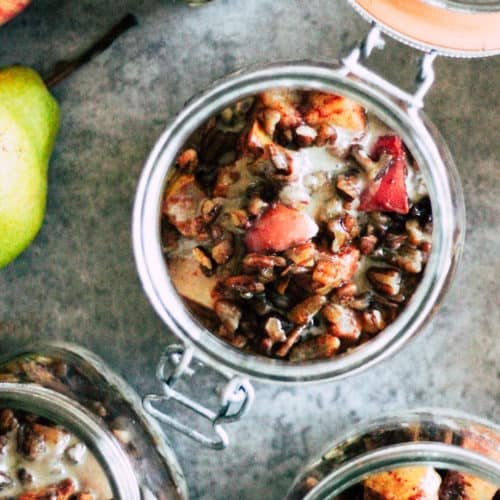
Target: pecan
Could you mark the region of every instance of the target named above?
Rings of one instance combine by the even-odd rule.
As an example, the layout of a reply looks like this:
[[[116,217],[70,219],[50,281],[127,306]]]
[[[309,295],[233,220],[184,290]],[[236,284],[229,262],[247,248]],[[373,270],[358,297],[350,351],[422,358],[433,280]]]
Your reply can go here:
[[[322,287],[337,288],[351,279],[356,270],[359,259],[359,251],[353,247],[349,247],[338,254],[321,254],[325,257],[317,263],[312,276],[313,281]]]
[[[375,235],[371,234],[372,235],[363,236],[360,240],[359,246],[360,250],[363,255],[369,255],[374,249],[378,241],[378,239]]]
[[[337,137],[337,133],[335,127],[331,125],[327,124],[322,124],[318,130],[318,134],[316,140],[316,145],[321,147],[326,145],[335,143]]]
[[[301,245],[297,246],[290,249],[285,252],[285,256],[290,260],[298,267],[310,267],[314,266],[315,262],[316,250],[314,243],[308,243]]]
[[[432,243],[432,235],[429,233],[423,231],[418,220],[416,219],[411,219],[406,222],[405,227],[408,234],[408,240],[411,245],[418,247],[426,243]]]
[[[231,290],[237,291],[243,294],[248,295],[258,294],[264,292],[265,288],[264,284],[260,282],[253,276],[243,275],[238,276],[234,276],[227,278],[223,279],[223,285],[227,288]]]
[[[371,309],[362,312],[362,331],[372,335],[377,333],[384,329],[386,325],[383,313],[378,309]]]
[[[243,335],[235,335],[233,338],[229,339],[230,344],[239,349],[243,349],[246,345],[248,341],[247,337]]]
[[[212,247],[211,254],[212,258],[217,264],[221,265],[226,263],[232,256],[234,252],[234,238],[232,234],[228,233],[223,240],[217,243]]]
[[[269,137],[273,136],[277,126],[281,119],[281,114],[279,111],[271,109],[266,109],[263,114],[263,122],[264,128]]]
[[[351,148],[351,154],[359,165],[362,167],[370,181],[374,182],[380,179],[392,162],[392,155],[385,153],[383,153],[378,161],[373,161],[363,149],[360,146],[356,145]]]
[[[341,299],[351,298],[356,295],[357,291],[357,285],[354,283],[349,283],[347,284],[342,286],[336,289],[335,293],[338,298]]]
[[[333,356],[340,346],[340,340],[335,336],[328,334],[321,334],[308,339],[300,343],[291,350],[289,358],[291,362],[297,362],[318,359],[329,358]]]
[[[65,454],[68,459],[74,464],[79,464],[82,460],[87,450],[86,446],[82,442],[78,442],[73,445],[69,447],[65,450]]]
[[[270,157],[271,161],[276,169],[279,171],[285,172],[286,174],[290,174],[292,170],[291,163],[291,158],[285,149],[274,144],[268,145],[268,150]]]
[[[421,272],[423,267],[423,263],[424,259],[422,251],[419,250],[409,245],[403,245],[398,251],[391,256],[391,262],[393,263],[405,271],[409,273],[414,273],[416,274]]]
[[[75,492],[75,485],[71,479],[65,479],[57,483],[23,493],[18,498],[18,500],[68,500]]]
[[[228,166],[225,166],[219,169],[215,185],[213,191],[213,195],[217,197],[227,197],[230,187],[234,184],[240,179],[241,175],[236,168],[232,165]]]
[[[375,289],[378,291],[391,296],[395,296],[399,293],[401,284],[401,273],[398,269],[388,268],[372,267],[368,269],[366,274],[368,279]]]
[[[294,90],[279,88],[281,89],[276,89],[268,90],[260,94],[259,98],[261,102],[265,107],[279,112],[281,117],[280,120],[280,125],[284,127],[296,127],[302,122],[302,118],[298,109],[302,99],[300,92]]]
[[[298,326],[291,331],[288,335],[285,342],[282,344],[276,352],[276,356],[283,357],[287,356],[293,346],[297,343],[304,328],[304,326]]]
[[[178,156],[177,160],[177,164],[179,168],[189,173],[193,173],[198,165],[198,155],[196,150],[190,148],[185,150]]]
[[[268,208],[269,204],[260,198],[260,197],[256,195],[251,197],[248,204],[247,209],[250,214],[254,216],[258,216],[260,215]]]
[[[307,125],[301,125],[295,129],[295,133],[299,146],[303,147],[307,147],[312,145],[318,135],[315,129]]]
[[[241,309],[233,302],[226,300],[220,300],[215,303],[214,309],[217,316],[221,322],[223,326],[227,329],[230,334],[232,334],[238,329],[242,314]]]
[[[332,244],[332,252],[339,252],[344,245],[351,241],[352,238],[356,237],[359,233],[359,227],[357,223],[357,219],[349,214],[337,217],[328,221],[327,228],[334,238]]]
[[[245,228],[249,225],[249,221],[248,214],[245,210],[241,209],[236,209],[238,210],[233,210],[230,214],[232,224],[236,227],[239,228]]]
[[[345,196],[348,200],[353,200],[359,197],[361,193],[362,189],[362,182],[360,178],[356,173],[352,172],[347,173],[338,175],[336,181],[336,187],[340,194]]]
[[[13,411],[10,409],[4,408],[6,409],[0,410],[0,435],[5,434],[13,430],[18,426],[18,422],[15,416]]]
[[[26,423],[20,426],[17,435],[17,450],[28,459],[34,460],[43,454],[47,451],[47,443],[44,434],[36,431],[33,424]]]
[[[211,199],[207,199],[202,202],[201,207],[201,215],[205,223],[210,224],[216,219],[220,212],[222,208],[222,204],[219,203]]]
[[[353,297],[347,301],[350,308],[360,311],[364,310],[369,307],[372,298],[371,294],[369,292]]]
[[[205,275],[209,276],[213,272],[214,268],[211,258],[203,248],[198,246],[193,249],[192,252],[194,259],[199,263],[202,270]]]
[[[389,232],[386,236],[385,242],[385,246],[393,250],[399,249],[405,242],[407,240],[408,236],[405,234],[397,234]]]
[[[288,319],[294,323],[301,325],[307,324],[318,313],[321,308],[326,302],[326,298],[321,295],[314,295],[309,297],[295,306],[289,311],[288,315]]]
[[[272,269],[275,267],[284,267],[286,264],[286,260],[284,257],[273,255],[267,255],[255,253],[249,253],[244,257],[243,262],[243,268],[244,272],[249,273],[256,270]]]
[[[278,318],[274,317],[269,317],[264,324],[264,328],[267,333],[273,342],[282,342],[286,341],[286,335],[281,322]]]
[[[361,333],[361,323],[355,311],[347,307],[337,304],[328,304],[322,309],[322,313],[326,320],[330,323],[329,332],[340,339],[353,340],[357,340]]]

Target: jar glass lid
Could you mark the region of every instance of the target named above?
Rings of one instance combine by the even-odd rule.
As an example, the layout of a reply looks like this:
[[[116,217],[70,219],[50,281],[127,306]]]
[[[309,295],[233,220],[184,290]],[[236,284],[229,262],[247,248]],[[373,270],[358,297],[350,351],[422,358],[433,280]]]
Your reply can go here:
[[[500,1],[496,0],[349,0],[355,9],[370,21],[375,22],[387,34],[409,45],[425,51],[435,50],[438,54],[456,57],[482,57],[500,54]]]

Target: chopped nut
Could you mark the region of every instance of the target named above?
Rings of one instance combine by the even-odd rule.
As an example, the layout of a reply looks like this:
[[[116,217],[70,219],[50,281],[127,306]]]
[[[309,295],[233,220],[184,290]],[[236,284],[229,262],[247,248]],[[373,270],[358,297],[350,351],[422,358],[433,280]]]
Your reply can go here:
[[[264,128],[269,137],[273,137],[276,127],[281,119],[281,114],[279,111],[272,109],[266,109],[264,112],[264,118],[263,122],[264,124]]]
[[[203,248],[198,246],[193,249],[192,252],[194,259],[199,263],[202,270],[206,275],[210,275],[213,271],[214,267],[212,261],[210,257]]]
[[[336,288],[349,281],[355,273],[359,259],[359,251],[353,247],[349,247],[341,253],[335,254],[325,255],[325,259],[321,260],[317,263],[312,276],[313,281],[324,287]]]
[[[289,352],[293,345],[297,343],[304,328],[304,326],[298,326],[291,331],[288,335],[286,340],[275,353],[279,357],[283,357],[287,356]]]
[[[377,244],[378,240],[378,239],[375,235],[371,234],[372,235],[363,236],[360,240],[360,245],[359,243],[360,250],[363,255],[369,255],[374,249]]]
[[[311,145],[314,141],[318,135],[315,129],[307,125],[301,125],[295,129],[295,132],[299,146],[303,147],[307,147]]]
[[[322,309],[322,313],[325,318],[330,324],[329,332],[340,339],[353,340],[358,339],[361,333],[361,323],[355,311],[347,307],[336,304],[328,304]]]
[[[119,429],[113,429],[112,433],[122,444],[127,445],[131,443],[132,441],[132,437],[131,432],[125,429],[121,429],[117,428]]]
[[[404,245],[399,249],[397,253],[393,254],[391,261],[396,265],[405,271],[409,273],[421,273],[423,266],[423,252],[413,247],[408,245]]]
[[[327,124],[323,124],[319,127],[318,134],[316,140],[316,145],[321,147],[330,144],[334,144],[338,135],[334,126]]]
[[[268,208],[269,204],[263,200],[258,196],[253,196],[250,200],[248,204],[247,209],[250,214],[254,216],[258,216],[260,215]]]
[[[377,333],[384,329],[386,325],[384,317],[381,311],[377,309],[370,309],[372,310],[363,311],[362,316],[362,331],[372,335]]]
[[[349,172],[344,174],[340,174],[337,178],[336,187],[339,192],[350,200],[354,200],[360,196],[362,189],[362,182],[359,176],[352,172]]]
[[[74,464],[77,464],[81,462],[87,450],[86,446],[83,443],[79,442],[71,446],[66,449],[65,454],[68,459]]]
[[[378,161],[373,161],[363,149],[356,145],[351,148],[351,154],[359,165],[361,166],[367,175],[368,179],[373,182],[381,178],[392,162],[392,156],[386,153],[383,153]]]
[[[342,286],[336,289],[335,293],[338,298],[341,299],[348,298],[352,298],[357,292],[357,285],[354,283],[349,283],[347,284]]]
[[[53,484],[23,493],[18,498],[18,500],[40,500],[44,499],[63,500],[68,500],[75,492],[75,485],[71,479],[65,479],[56,484]]]
[[[259,99],[266,108],[278,111],[281,114],[280,125],[284,127],[296,127],[301,123],[302,118],[297,108],[300,104],[302,99],[300,92],[293,90],[279,88],[281,89],[276,89],[268,90],[260,94]]]
[[[269,155],[272,162],[275,168],[279,171],[284,171],[286,174],[291,173],[291,157],[287,154],[285,149],[273,144],[268,146]]]
[[[227,278],[223,280],[223,285],[229,289],[237,291],[243,294],[257,294],[262,293],[265,289],[264,284],[260,282],[253,276],[242,275],[240,276],[235,276]]]
[[[230,213],[231,219],[231,221],[235,227],[240,228],[245,228],[249,225],[249,220],[248,215],[246,211],[242,209],[237,209],[239,210],[235,210]]]
[[[234,238],[230,232],[223,240],[215,244],[212,248],[211,254],[213,259],[216,263],[220,265],[224,264],[232,257],[234,250]]]
[[[408,234],[408,240],[411,245],[418,247],[425,243],[432,243],[432,235],[428,233],[423,231],[420,226],[419,221],[415,219],[410,220],[406,221],[405,227]]]
[[[201,215],[205,223],[209,224],[213,222],[217,217],[222,209],[222,205],[211,199],[206,199],[201,206]]]
[[[282,342],[286,341],[286,335],[283,329],[281,321],[277,318],[273,317],[269,317],[266,321],[264,325],[265,330],[273,342]]]
[[[339,252],[343,246],[350,242],[352,238],[356,237],[359,233],[359,229],[356,218],[348,214],[343,216],[339,216],[328,221],[327,228],[334,238],[332,244],[332,252]]]
[[[33,460],[39,457],[47,451],[47,447],[45,437],[42,433],[35,430],[33,424],[26,423],[20,426],[17,435],[17,450],[27,458]]]
[[[306,324],[318,313],[321,308],[326,302],[326,298],[321,295],[314,295],[309,297],[303,301],[292,308],[288,314],[288,319],[293,322],[297,324],[302,325]]]
[[[244,271],[249,273],[256,270],[272,269],[275,267],[286,267],[286,260],[284,257],[273,255],[267,255],[255,253],[249,253],[244,257],[243,262],[243,267]]]
[[[233,302],[226,300],[220,300],[216,302],[214,309],[217,316],[225,328],[232,334],[238,329],[242,314],[240,308]]]
[[[395,296],[400,292],[401,278],[401,271],[391,268],[370,267],[367,271],[367,278],[377,291],[378,291],[391,296]]]
[[[15,416],[13,411],[10,409],[5,408],[5,409],[0,410],[0,434],[5,434],[13,430],[18,426],[18,422]]]
[[[335,336],[328,334],[321,334],[308,339],[297,345],[291,350],[289,358],[292,362],[306,361],[316,359],[329,358],[334,355],[340,346],[340,340]]]
[[[314,243],[309,243],[297,246],[290,249],[285,252],[285,256],[294,263],[297,267],[310,267],[314,266],[315,262],[316,250]]]
[[[230,339],[229,340],[230,344],[239,349],[241,349],[245,347],[248,341],[247,337],[243,335],[237,335]]]
[[[188,173],[193,173],[198,164],[198,155],[195,149],[190,148],[185,150],[181,153],[177,159],[177,164],[180,168]]]
[[[227,197],[230,187],[236,183],[240,178],[241,174],[231,165],[225,166],[219,169],[215,185],[213,191],[213,195],[216,197]]]
[[[360,311],[365,310],[370,305],[372,297],[370,293],[365,293],[354,297],[348,301],[348,304],[350,308]]]
[[[406,234],[395,234],[390,232],[386,234],[385,246],[393,250],[399,249],[405,242],[408,238]]]

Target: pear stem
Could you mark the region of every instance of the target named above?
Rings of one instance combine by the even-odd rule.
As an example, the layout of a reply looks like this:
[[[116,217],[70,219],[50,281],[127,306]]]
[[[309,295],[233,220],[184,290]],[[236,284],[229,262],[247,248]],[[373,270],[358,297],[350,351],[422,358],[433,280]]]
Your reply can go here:
[[[79,56],[74,59],[67,61],[60,61],[55,65],[53,73],[45,79],[45,83],[48,88],[52,88],[70,75],[76,70],[93,59],[97,55],[101,53],[106,49],[120,36],[129,29],[138,24],[136,17],[131,14],[127,14],[103,36],[93,44]]]

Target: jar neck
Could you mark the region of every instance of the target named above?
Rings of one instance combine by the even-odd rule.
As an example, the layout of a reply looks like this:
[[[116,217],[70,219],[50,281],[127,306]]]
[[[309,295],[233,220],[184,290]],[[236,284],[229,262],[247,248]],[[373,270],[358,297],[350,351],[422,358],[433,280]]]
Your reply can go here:
[[[69,398],[54,391],[36,385],[11,383],[0,383],[0,405],[29,412],[39,415],[63,427],[82,440],[91,451],[105,472],[110,484],[115,499],[140,500],[140,491],[133,468],[127,456],[116,440],[100,423],[98,419],[82,406]]]

